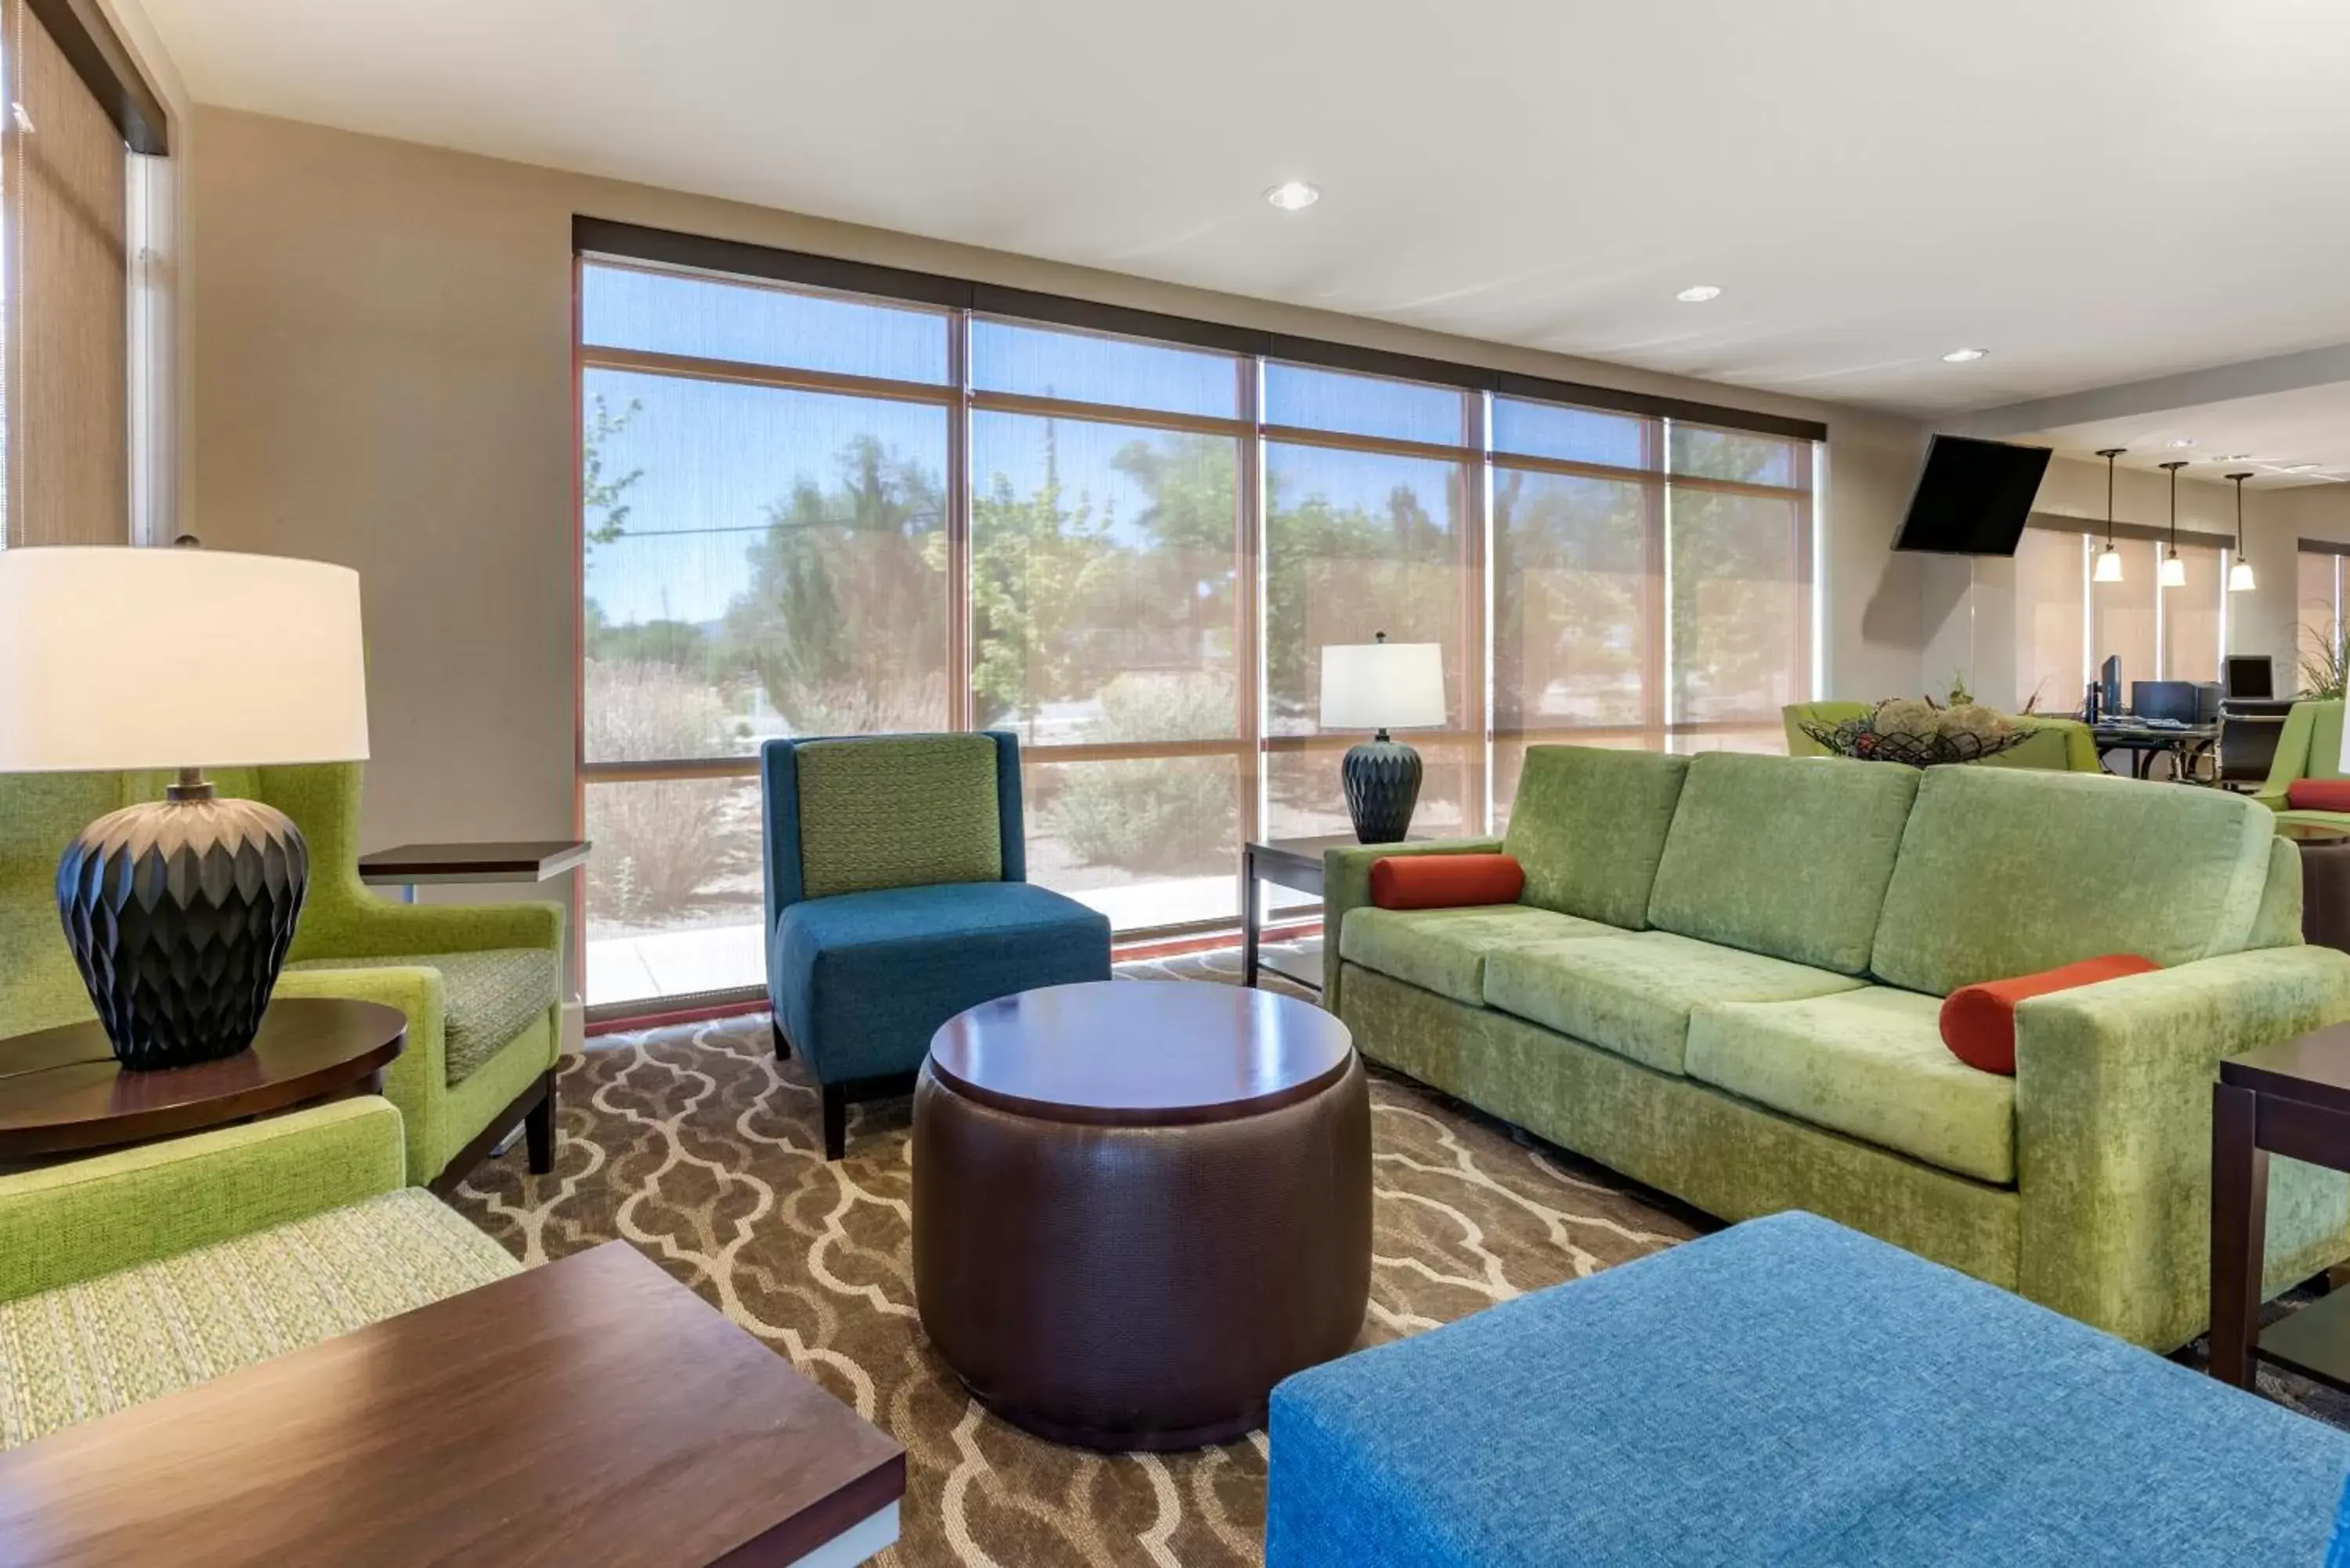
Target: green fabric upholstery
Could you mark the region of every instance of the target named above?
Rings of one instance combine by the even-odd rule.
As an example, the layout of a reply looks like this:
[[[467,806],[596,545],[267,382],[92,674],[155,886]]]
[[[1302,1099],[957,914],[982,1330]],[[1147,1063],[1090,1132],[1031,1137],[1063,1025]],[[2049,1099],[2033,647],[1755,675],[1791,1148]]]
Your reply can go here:
[[[455,955],[533,949],[535,971],[561,976],[563,908],[551,902],[418,906],[390,903],[359,880],[358,867],[361,767],[356,763],[217,770],[211,776],[221,794],[264,800],[293,818],[308,846],[312,873],[277,996],[349,996],[400,1007],[409,1018],[407,1046],[386,1072],[385,1092],[404,1117],[409,1180],[431,1181],[515,1096],[487,1107],[451,1103],[452,1084],[485,1082],[484,1066],[515,1052],[518,1058],[492,1079],[526,1083],[553,1067],[561,1033],[559,990],[544,991],[526,1024],[498,1042],[473,1037],[453,1054],[446,1038],[450,1008],[440,971],[421,966]],[[90,819],[134,801],[159,798],[171,775],[147,774],[0,776],[0,1071],[5,1071],[8,1035],[94,1016],[58,929],[53,888],[56,863],[66,844]]]
[[[1664,930],[1856,976],[1866,971],[1878,918],[1918,784],[1919,771],[1889,763],[1847,763],[1835,760],[1801,761],[1723,752],[1694,758],[1671,820],[1648,912],[1648,924]]]
[[[1422,841],[1380,846],[1345,846],[1324,852],[1323,925],[1325,933],[1323,1006],[1336,1012],[1339,1006],[1338,990],[1342,982],[1341,952],[1345,925],[1353,911],[1371,906],[1369,882],[1371,868],[1380,857],[1432,854],[1485,854],[1501,852],[1503,841],[1495,837]],[[1335,931],[1341,940],[1329,940]]]
[[[1690,763],[1687,758],[1661,753],[1586,747],[1544,745],[1528,747],[1503,848],[1518,860],[1527,878],[1522,902],[1635,931],[1646,927],[1652,888]]]
[[[400,1189],[405,1176],[401,1117],[384,1099],[365,1096],[256,1121],[0,1176],[0,1301],[14,1300]]]
[[[1939,999],[1885,987],[1792,1002],[1725,1004],[1699,1008],[1690,1020],[1686,1062],[1688,1076],[1802,1120],[1977,1179],[2003,1186],[2014,1182],[2014,1080],[1960,1063],[1946,1047],[1939,1029]]]
[[[804,898],[892,888],[1000,880],[1004,873],[997,790],[995,742],[985,734],[931,735],[802,742],[795,750]]]
[[[1345,919],[1338,945],[1344,959],[1473,1005],[1482,1003],[1486,956],[1497,949],[1573,938],[1625,934],[1617,928],[1523,904],[1399,911],[1368,907],[1353,910]]]
[[[432,1197],[412,1189],[374,1196],[279,1226],[0,1304],[0,1448],[14,1448],[60,1429],[296,1350],[517,1272],[519,1266],[496,1243]]]
[[[2302,912],[2303,905],[2303,865],[2299,847],[2291,840],[2275,836],[2270,843],[2268,875],[2246,945],[2249,950],[2297,945],[2302,942]]]
[[[2345,705],[2341,699],[2295,701],[2280,733],[2269,776],[2256,798],[2275,811],[2286,811],[2290,784],[2303,778],[2325,780],[2340,778]],[[2350,815],[2315,814],[2316,820],[2336,823],[2350,821]]]
[[[2298,946],[2242,952],[2028,1000],[2017,1007],[2017,1159],[2024,1201],[2021,1289],[2033,1299],[2156,1349],[2176,1346],[2202,1328],[2207,1309],[2211,1089],[2219,1060],[2350,1017],[2350,956],[2324,947]],[[2267,1262],[2272,1289],[2303,1278],[2350,1252],[2350,1178],[2272,1160]]]
[[[307,960],[289,967],[296,971],[336,969],[422,968],[438,971],[443,981],[445,1082],[453,1085],[463,1082],[504,1047],[560,1006],[560,954],[544,948],[522,948],[390,958]]]
[[[1664,1075],[1617,1054],[1495,1011],[1472,1009],[1350,963],[1341,1016],[1363,1054],[1727,1221],[1800,1208],[1828,1217],[2011,1290],[2017,1283],[2019,1200],[2015,1190],[1974,1181],[1759,1106],[1689,1078]]]
[[[1700,1006],[1724,1002],[1794,1000],[1855,989],[1863,982],[1839,974],[1665,932],[1652,931],[1610,937],[1591,937],[1494,951],[1486,960],[1485,996],[1487,1006],[1540,1023],[1666,1074],[1681,1075],[1691,1012]]]
[[[1877,977],[1896,987],[1940,995],[1965,984],[2025,974],[2098,955],[2132,952],[2168,967],[2245,947],[2262,898],[2272,833],[2268,816],[2250,802],[2223,792],[2081,775],[1950,766],[1924,770],[1877,932],[1871,966]]]

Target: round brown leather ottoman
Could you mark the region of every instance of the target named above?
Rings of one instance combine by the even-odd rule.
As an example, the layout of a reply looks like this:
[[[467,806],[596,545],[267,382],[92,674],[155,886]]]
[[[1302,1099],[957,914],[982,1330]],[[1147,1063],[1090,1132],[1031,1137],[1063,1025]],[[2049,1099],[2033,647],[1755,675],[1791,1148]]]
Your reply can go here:
[[[1110,1450],[1180,1449],[1232,1439],[1260,1425],[1274,1382],[1351,1348],[1367,1311],[1370,1251],[1369,1117],[1366,1078],[1343,1024],[1311,1004],[1262,991],[1209,983],[1108,981],[1040,989],[984,1004],[953,1018],[937,1033],[916,1089],[911,1158],[914,1278],[920,1320],[936,1349],[989,1410],[1049,1439]]]

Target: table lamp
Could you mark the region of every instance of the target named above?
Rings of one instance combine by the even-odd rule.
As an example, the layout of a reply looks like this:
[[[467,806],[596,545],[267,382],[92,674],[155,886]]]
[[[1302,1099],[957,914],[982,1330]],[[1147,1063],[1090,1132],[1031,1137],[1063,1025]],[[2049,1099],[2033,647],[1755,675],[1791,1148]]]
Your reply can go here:
[[[369,755],[358,574],[332,565],[252,555],[116,546],[20,548],[0,552],[0,773],[178,770],[164,800],[131,805],[92,821],[63,849],[55,886],[67,940],[118,1060],[128,1069],[170,1068],[232,1055],[251,1044],[282,965],[307,887],[307,848],[295,823],[269,805],[216,795],[202,767],[362,760]]]
[[[1328,645],[1322,649],[1321,726],[1326,730],[1374,730],[1374,740],[1350,748],[1342,763],[1342,782],[1358,842],[1373,844],[1400,842],[1408,832],[1422,778],[1422,762],[1414,748],[1390,740],[1390,728],[1440,727],[1447,720],[1440,644],[1394,644],[1380,631],[1372,645]]]

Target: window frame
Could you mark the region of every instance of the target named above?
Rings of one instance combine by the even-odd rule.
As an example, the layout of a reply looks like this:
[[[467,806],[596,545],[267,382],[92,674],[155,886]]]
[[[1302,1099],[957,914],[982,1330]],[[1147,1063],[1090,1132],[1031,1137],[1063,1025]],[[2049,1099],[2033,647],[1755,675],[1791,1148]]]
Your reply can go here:
[[[930,404],[948,410],[946,496],[947,730],[973,728],[972,417],[994,412],[1232,438],[1240,458],[1234,525],[1236,712],[1232,739],[1023,745],[1024,764],[1228,757],[1237,771],[1241,841],[1263,837],[1273,759],[1285,754],[1336,757],[1359,738],[1350,733],[1269,734],[1265,595],[1268,450],[1275,444],[1444,462],[1461,475],[1460,552],[1463,710],[1460,725],[1411,732],[1414,741],[1468,752],[1470,832],[1487,831],[1495,821],[1496,745],[1635,740],[1652,750],[1757,728],[1748,721],[1676,722],[1670,711],[1669,588],[1661,565],[1669,549],[1670,498],[1676,491],[1760,495],[1791,504],[1796,522],[1790,579],[1798,607],[1788,663],[1803,693],[1817,688],[1814,564],[1818,472],[1825,427],[1809,421],[1424,360],[850,263],[581,219],[574,221],[575,453],[589,371],[612,370]],[[1493,476],[1509,468],[1640,484],[1653,611],[1644,645],[1644,722],[1637,726],[1496,725],[1493,680]],[[948,379],[942,385],[598,346],[587,341],[580,307],[589,266],[679,273],[729,286],[773,287],[938,311],[949,334]],[[1069,398],[985,390],[973,386],[971,336],[977,319],[1231,355],[1236,380],[1235,415],[1230,419]],[[1264,370],[1272,362],[1417,382],[1457,394],[1464,418],[1459,445],[1265,422]],[[1640,468],[1493,452],[1494,400],[1501,397],[1638,418],[1644,423]],[[575,496],[575,813],[584,822],[588,790],[600,784],[756,777],[758,756],[591,762],[586,757],[584,497]],[[1669,472],[1675,421],[1790,441],[1795,483],[1779,486]],[[597,1021],[752,1001],[756,988],[591,1004]],[[1232,929],[1234,917],[1119,932],[1121,940],[1179,937]],[[1236,865],[1234,909],[1245,907]]]

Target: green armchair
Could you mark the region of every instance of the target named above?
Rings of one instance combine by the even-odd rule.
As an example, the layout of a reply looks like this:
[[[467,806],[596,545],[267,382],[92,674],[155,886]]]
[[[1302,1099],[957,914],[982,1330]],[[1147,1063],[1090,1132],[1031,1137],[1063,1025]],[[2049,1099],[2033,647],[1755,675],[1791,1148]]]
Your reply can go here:
[[[0,1450],[501,1278],[518,1267],[497,1244],[433,1197],[405,1185],[402,1117],[380,1097],[359,1096],[254,1122],[0,1176]]]
[[[2342,699],[2301,701],[2293,705],[2281,732],[2268,778],[2255,798],[2278,815],[2280,820],[2350,828],[2350,813],[2292,809],[2289,801],[2290,785],[2303,779],[2338,780],[2345,776],[2341,766],[2345,705]]]
[[[2104,771],[2090,727],[2074,719],[2032,714],[2012,716],[2033,728],[2034,733],[2012,748],[1977,765],[2090,773]],[[1827,749],[1812,739],[1801,727],[1804,720],[1827,725],[1866,715],[1875,705],[1861,701],[1830,701],[1786,705],[1782,711],[1789,756],[1828,755]]]
[[[403,1117],[407,1179],[444,1192],[517,1124],[527,1125],[533,1171],[551,1169],[555,1110],[554,1069],[559,1047],[563,909],[556,904],[400,906],[378,898],[359,879],[357,867],[360,771],[357,763],[220,771],[213,775],[221,793],[266,800],[296,821],[309,846],[312,880],[276,995],[355,997],[400,1008],[410,1021],[406,1048],[386,1071],[384,1092]],[[91,1017],[93,1012],[59,929],[53,892],[56,860],[68,838],[89,820],[128,803],[161,795],[164,775],[98,774],[0,776],[0,1071],[5,1071],[8,1036]]]

